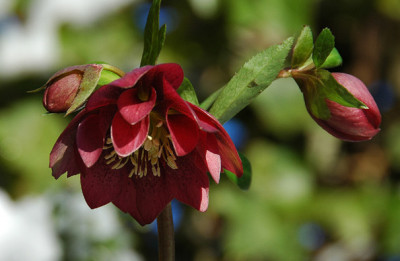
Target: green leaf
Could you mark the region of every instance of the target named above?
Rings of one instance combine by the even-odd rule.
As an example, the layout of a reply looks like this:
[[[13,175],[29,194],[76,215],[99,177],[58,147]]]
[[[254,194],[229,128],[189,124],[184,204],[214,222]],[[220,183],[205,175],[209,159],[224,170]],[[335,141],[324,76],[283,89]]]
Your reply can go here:
[[[166,36],[166,30],[167,28],[165,23],[164,25],[162,25],[159,31],[158,36],[158,43],[157,50],[155,54],[156,54],[155,60],[157,60],[157,58],[159,55],[164,45]]]
[[[103,68],[102,66],[92,66],[88,65],[85,69],[79,91],[76,96],[71,106],[66,113],[66,115],[67,115],[71,113],[83,105],[96,88],[99,79]]]
[[[315,65],[318,69],[323,64],[333,49],[335,44],[334,41],[334,37],[331,32],[328,28],[324,28],[317,38],[315,42],[313,53],[312,57]]]
[[[201,108],[205,110],[207,110],[212,106],[216,99],[219,95],[223,89],[225,87],[222,87],[213,93],[203,101],[200,105]]]
[[[304,64],[311,55],[313,50],[314,45],[313,44],[313,37],[312,32],[309,26],[305,26],[299,36],[293,50],[293,54],[291,64],[291,68],[295,68],[299,67]]]
[[[199,104],[196,93],[193,86],[188,78],[184,77],[184,79],[181,85],[177,90],[178,94],[185,100],[195,105],[199,106]]]
[[[159,14],[160,10],[161,0],[153,0],[153,2],[148,15],[146,24],[144,32],[144,47],[140,66],[149,65],[154,65],[161,50],[165,37],[165,26],[159,30]]]
[[[226,85],[218,96],[210,109],[210,113],[212,114],[222,123],[226,122],[244,108],[275,80],[281,69],[283,69],[285,61],[292,46],[293,42],[293,37],[289,38],[280,45],[271,46],[271,47],[257,54],[247,62],[244,65],[239,71]]]
[[[250,162],[249,161],[243,154],[239,153],[239,155],[242,161],[243,167],[243,175],[239,178],[233,173],[227,170],[224,170],[224,172],[231,181],[235,184],[241,189],[244,190],[248,190],[251,184],[252,175],[252,171]]]
[[[339,53],[337,49],[335,48],[333,48],[331,52],[325,61],[321,66],[320,68],[331,68],[339,66],[342,64],[342,58]]]

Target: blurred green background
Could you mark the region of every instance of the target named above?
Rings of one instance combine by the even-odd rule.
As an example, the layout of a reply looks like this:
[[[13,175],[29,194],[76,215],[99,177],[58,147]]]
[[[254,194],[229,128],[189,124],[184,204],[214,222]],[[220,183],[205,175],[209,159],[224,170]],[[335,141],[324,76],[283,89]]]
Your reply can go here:
[[[311,25],[315,35],[328,26],[336,37],[336,45],[344,60],[343,66],[334,69],[355,75],[367,84],[380,107],[383,119],[380,133],[371,141],[360,143],[344,143],[330,136],[315,124],[307,114],[301,93],[293,80],[285,79],[276,81],[247,108],[225,126],[240,150],[250,159],[253,170],[252,187],[247,191],[241,191],[225,177],[218,186],[211,181],[209,210],[202,213],[174,202],[177,260],[313,260],[322,261],[371,260],[400,261],[400,124],[398,99],[400,95],[400,2],[396,0],[171,0],[163,0],[160,23],[167,23],[168,30],[166,43],[158,62],[175,62],[181,64],[187,77],[192,81],[201,100],[226,83],[243,63],[259,51],[299,33],[305,24]],[[139,66],[143,44],[142,32],[150,2],[135,0],[0,0],[0,260],[156,260],[157,242],[154,225],[143,227],[111,205],[90,211],[81,194],[78,175],[68,180],[64,177],[55,182],[48,167],[48,155],[55,141],[69,120],[61,115],[46,115],[41,103],[41,94],[25,93],[42,86],[53,73],[64,67],[96,61],[104,61],[128,71]]]

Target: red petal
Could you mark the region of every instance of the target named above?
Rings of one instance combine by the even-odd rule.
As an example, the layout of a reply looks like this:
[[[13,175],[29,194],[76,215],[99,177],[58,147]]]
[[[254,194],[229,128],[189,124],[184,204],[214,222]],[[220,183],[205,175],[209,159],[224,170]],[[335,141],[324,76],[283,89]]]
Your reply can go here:
[[[112,104],[116,104],[117,100],[120,95],[124,90],[120,88],[113,86],[109,85],[105,85],[100,88],[93,93],[88,100],[88,101],[85,107],[89,111],[91,111],[100,107],[105,106]]]
[[[171,137],[174,148],[177,156],[182,156],[187,154],[193,150],[196,146],[198,142],[198,138],[199,134],[198,131],[198,127],[194,120],[182,114],[177,114],[171,113],[173,114],[167,114],[167,123],[168,127]]]
[[[85,115],[86,111],[84,109],[71,121],[67,127],[62,133],[57,140],[50,154],[49,168],[52,168],[52,172],[53,176],[57,179],[66,172],[68,172],[68,176],[72,176],[80,172],[79,167],[79,155],[77,158],[75,147],[76,143],[75,142],[76,132],[78,124]]]
[[[86,169],[81,178],[81,185],[83,194],[86,201],[90,208],[96,208],[104,205],[110,202],[119,194],[120,188],[124,181],[124,175],[120,175],[117,171],[111,169],[111,167],[107,166],[105,162],[103,156],[100,161],[90,169]]]
[[[76,138],[77,142],[78,151],[86,167],[90,168],[90,167],[94,165],[100,156],[103,150],[104,141],[106,133],[108,128],[105,124],[101,124],[101,118],[96,113],[85,118],[78,126]]]
[[[141,101],[138,97],[138,88],[133,88],[128,90],[127,90],[121,94],[118,100],[118,105],[119,111],[122,116],[128,123],[133,125],[140,121],[148,115],[149,115],[155,104],[157,95],[155,90],[151,87],[151,95],[148,101]]]
[[[168,63],[164,64],[160,64],[156,66],[151,70],[156,74],[162,73],[163,77],[175,90],[179,88],[183,80],[184,74],[182,69],[179,64],[171,63]]]
[[[173,195],[170,190],[168,186],[168,181],[171,177],[166,175],[162,172],[160,177],[156,177],[149,173],[143,178],[134,177],[133,181],[135,184],[137,191],[136,205],[141,219],[137,221],[142,224],[148,224],[154,221],[161,212],[169,202],[173,199]]]
[[[219,122],[208,112],[193,104],[189,103],[187,103],[195,116],[195,118],[198,124],[200,129],[206,132],[218,132],[219,130],[214,126],[214,122]]]
[[[120,113],[116,113],[116,114],[112,122],[111,131],[111,136],[114,148],[118,155],[122,157],[126,157],[138,149],[144,142],[148,134],[149,126],[149,117],[144,118],[143,120],[134,125],[130,125],[129,123],[124,120]]]
[[[125,76],[121,78],[116,80],[109,84],[110,85],[126,89],[129,88],[133,87],[148,71],[155,67],[156,66],[152,66],[148,65],[148,66],[141,67],[133,70],[125,75]]]
[[[199,156],[195,150],[188,155],[184,157],[178,158],[177,162],[178,169],[176,170],[166,167],[165,169],[165,175],[168,176],[168,181],[171,191],[176,199],[203,212],[207,210],[208,206],[208,201],[209,181],[205,169],[198,168],[196,162],[202,158]]]
[[[206,150],[205,157],[207,166],[210,174],[216,183],[218,184],[220,179],[221,167],[221,157],[219,154],[219,150],[217,146],[217,141],[214,135],[209,133],[205,135],[206,141],[204,144],[206,144],[205,152]]]
[[[199,120],[203,126],[207,125],[207,128],[202,130],[213,130],[214,128],[213,134],[217,140],[217,144],[221,158],[222,162],[222,167],[234,173],[239,177],[243,175],[243,168],[242,163],[235,147],[230,137],[221,124],[212,115],[207,112],[196,106],[191,104],[191,107],[195,112]],[[212,144],[213,142],[208,141],[206,147],[213,146]]]
[[[119,173],[116,175],[122,175],[121,179],[122,181],[119,187],[119,193],[112,200],[113,204],[118,207],[122,211],[128,213],[136,220],[142,225],[148,224],[152,222],[145,222],[142,217],[139,213],[137,206],[137,194],[135,182],[132,178],[129,178],[129,173]],[[128,169],[121,169],[122,172]]]

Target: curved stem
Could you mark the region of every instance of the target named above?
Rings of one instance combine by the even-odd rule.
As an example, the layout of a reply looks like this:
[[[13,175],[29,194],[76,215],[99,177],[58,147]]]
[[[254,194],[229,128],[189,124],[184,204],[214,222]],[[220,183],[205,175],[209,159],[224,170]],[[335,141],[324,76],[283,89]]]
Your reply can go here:
[[[158,239],[159,261],[175,261],[175,252],[174,231],[172,214],[171,203],[169,203],[157,218],[158,234]]]

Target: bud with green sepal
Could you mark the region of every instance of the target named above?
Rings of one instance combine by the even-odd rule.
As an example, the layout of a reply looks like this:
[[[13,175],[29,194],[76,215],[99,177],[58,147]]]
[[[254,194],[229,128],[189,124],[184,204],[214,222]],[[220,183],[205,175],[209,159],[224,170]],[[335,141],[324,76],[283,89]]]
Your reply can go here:
[[[77,110],[82,107],[89,97],[98,87],[109,83],[123,76],[124,72],[113,66],[106,64],[88,64],[86,65],[79,65],[68,67],[57,72],[51,77],[43,87],[45,91],[43,99],[43,104],[47,111],[54,113],[62,113],[66,112],[67,115]]]
[[[379,127],[381,120],[381,116],[374,100],[365,85],[358,79],[351,75],[340,73],[331,73],[324,69],[335,67],[341,65],[342,59],[338,51],[334,46],[334,37],[328,28],[323,29],[313,45],[312,40],[312,33],[309,27],[305,26],[303,30],[299,36],[293,49],[291,64],[291,68],[281,71],[278,77],[293,77],[303,93],[307,109],[312,118],[323,128],[332,135],[343,140],[350,141],[360,141],[370,139],[379,132]]]

